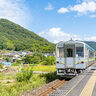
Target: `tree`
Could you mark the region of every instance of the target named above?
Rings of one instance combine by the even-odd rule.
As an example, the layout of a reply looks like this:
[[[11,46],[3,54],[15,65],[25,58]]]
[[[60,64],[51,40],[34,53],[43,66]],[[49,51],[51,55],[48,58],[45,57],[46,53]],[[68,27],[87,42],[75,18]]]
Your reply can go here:
[[[48,53],[52,52],[52,54],[55,50],[55,44],[54,44],[39,36],[33,32],[30,31],[22,27],[21,26],[10,21],[5,19],[0,19],[0,49],[13,50],[17,51],[22,50],[29,50],[33,52],[37,51],[38,52]]]
[[[55,57],[53,56],[48,56],[48,58],[47,56],[45,60],[47,61],[47,65],[54,65],[56,61]]]
[[[37,64],[41,63],[40,62],[40,57],[38,56],[34,56],[32,59],[32,63]]]
[[[16,60],[16,63],[21,64],[21,61],[20,60]]]
[[[4,59],[7,60],[5,61],[10,62],[10,59],[8,57]]]
[[[24,59],[23,59],[25,63],[32,63],[32,56],[27,55]]]

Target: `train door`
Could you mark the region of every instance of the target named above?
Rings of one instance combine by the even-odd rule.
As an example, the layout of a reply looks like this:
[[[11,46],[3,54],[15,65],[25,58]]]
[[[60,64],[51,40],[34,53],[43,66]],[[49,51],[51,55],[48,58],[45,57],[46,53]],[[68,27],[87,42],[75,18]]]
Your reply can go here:
[[[65,57],[64,55],[65,59],[65,64],[66,68],[74,68],[75,60],[75,46],[76,45],[72,44],[67,45],[69,44],[65,45],[64,50],[65,48],[64,52],[65,50]]]

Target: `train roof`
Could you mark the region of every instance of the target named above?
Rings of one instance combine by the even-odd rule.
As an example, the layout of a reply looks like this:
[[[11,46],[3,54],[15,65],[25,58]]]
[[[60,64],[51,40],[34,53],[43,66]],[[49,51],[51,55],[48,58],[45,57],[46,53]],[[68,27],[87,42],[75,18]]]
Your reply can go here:
[[[80,43],[84,45],[86,45],[87,48],[95,52],[95,50],[90,46],[86,43],[82,41],[74,40],[70,40],[68,41],[61,41],[55,45],[59,46],[57,45],[62,44],[73,44]]]
[[[57,43],[57,45],[60,44],[71,44],[69,43],[74,44],[78,43],[85,44],[87,43],[81,41],[75,40],[70,40],[68,41],[59,41],[61,42]]]

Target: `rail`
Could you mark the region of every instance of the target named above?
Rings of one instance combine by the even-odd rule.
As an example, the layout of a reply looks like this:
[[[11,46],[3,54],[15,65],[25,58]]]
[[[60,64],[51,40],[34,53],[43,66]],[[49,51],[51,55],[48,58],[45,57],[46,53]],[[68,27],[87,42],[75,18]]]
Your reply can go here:
[[[68,81],[65,80],[60,80],[56,85],[52,86],[45,91],[38,96],[46,96],[51,93],[59,87],[66,82]]]

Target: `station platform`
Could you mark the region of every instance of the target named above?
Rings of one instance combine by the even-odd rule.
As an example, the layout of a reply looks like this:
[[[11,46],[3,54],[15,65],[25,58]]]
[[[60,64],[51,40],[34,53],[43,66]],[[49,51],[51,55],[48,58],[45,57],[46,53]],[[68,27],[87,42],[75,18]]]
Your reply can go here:
[[[53,92],[54,93],[49,94],[49,96],[96,96],[96,64],[93,65],[89,67],[81,73],[73,78],[67,82],[65,83]]]

